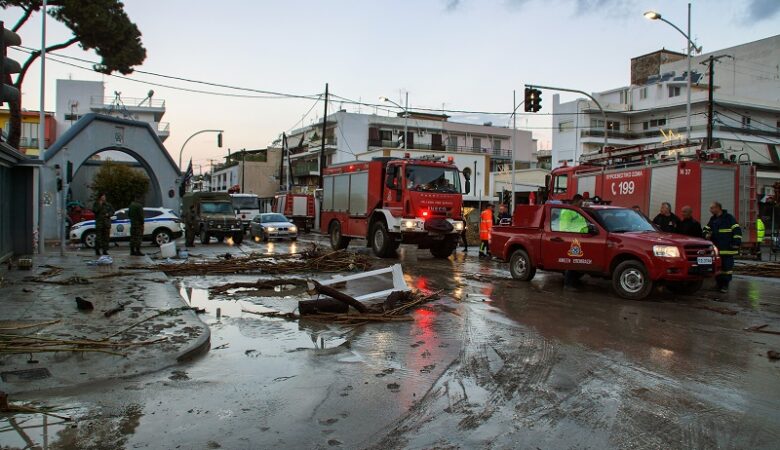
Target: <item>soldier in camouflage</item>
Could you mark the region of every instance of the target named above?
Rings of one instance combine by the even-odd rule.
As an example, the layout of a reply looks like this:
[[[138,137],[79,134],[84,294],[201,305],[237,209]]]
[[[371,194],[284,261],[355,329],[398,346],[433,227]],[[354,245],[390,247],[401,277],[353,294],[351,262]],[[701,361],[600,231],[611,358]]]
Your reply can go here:
[[[197,218],[195,206],[191,204],[189,210],[185,212],[185,243],[186,247],[194,247],[195,233],[196,232]]]
[[[135,256],[143,256],[141,248],[144,226],[144,216],[143,207],[138,198],[130,204],[128,211],[128,217],[130,221],[130,255]]]
[[[107,202],[105,193],[99,193],[96,201],[94,204],[93,209],[95,216],[96,239],[95,248],[96,255],[100,255],[102,250],[102,255],[107,255],[109,246],[111,226],[111,217],[114,213],[112,206]]]

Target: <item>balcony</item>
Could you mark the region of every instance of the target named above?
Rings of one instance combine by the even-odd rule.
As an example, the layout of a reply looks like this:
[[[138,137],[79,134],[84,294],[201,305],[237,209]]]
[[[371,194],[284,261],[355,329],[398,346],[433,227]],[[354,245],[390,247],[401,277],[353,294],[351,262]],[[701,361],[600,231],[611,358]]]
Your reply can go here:
[[[161,99],[137,98],[120,98],[120,100],[127,109],[136,108],[150,108],[165,109],[165,100]],[[110,108],[114,105],[116,98],[112,97],[93,96],[90,100],[90,104],[93,108],[97,107]]]
[[[478,148],[465,146],[439,145],[425,144],[413,142],[406,148],[409,150],[426,150],[450,153],[469,153],[486,154],[499,159],[511,159],[511,149],[505,149]],[[397,141],[389,140],[369,140],[368,147],[376,147],[398,149],[403,148]]]
[[[165,141],[170,135],[170,123],[166,122],[158,122],[157,124],[153,123],[151,127],[156,128],[156,132],[161,141]]]
[[[306,161],[304,162],[295,163],[292,167],[292,175],[295,177],[310,176],[319,174],[319,168],[318,161]]]

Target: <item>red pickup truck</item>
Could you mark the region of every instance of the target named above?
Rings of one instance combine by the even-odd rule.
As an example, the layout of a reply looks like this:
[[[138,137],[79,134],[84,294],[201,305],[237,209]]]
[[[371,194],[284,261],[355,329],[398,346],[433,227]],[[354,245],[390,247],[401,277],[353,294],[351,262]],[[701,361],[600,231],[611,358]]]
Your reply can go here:
[[[573,205],[549,204],[532,206],[519,205],[514,213],[512,226],[494,226],[490,247],[492,256],[509,262],[512,278],[528,281],[533,278],[537,269],[558,272],[570,270],[605,278],[611,278],[613,287],[617,294],[626,299],[643,299],[650,293],[655,283],[664,283],[667,288],[675,293],[691,294],[700,289],[704,279],[714,276],[720,266],[720,258],[717,250],[710,241],[675,234],[659,232],[644,216],[628,208],[595,205],[579,207]]]

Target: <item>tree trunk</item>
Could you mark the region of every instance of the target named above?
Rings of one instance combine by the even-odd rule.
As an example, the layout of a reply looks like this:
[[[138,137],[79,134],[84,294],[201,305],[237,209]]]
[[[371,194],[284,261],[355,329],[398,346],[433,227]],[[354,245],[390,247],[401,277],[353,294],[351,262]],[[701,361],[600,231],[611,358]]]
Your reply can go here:
[[[10,146],[20,151],[19,146],[21,135],[21,97],[19,101],[14,101],[8,102],[10,113],[7,142]],[[21,96],[21,90],[19,95]]]

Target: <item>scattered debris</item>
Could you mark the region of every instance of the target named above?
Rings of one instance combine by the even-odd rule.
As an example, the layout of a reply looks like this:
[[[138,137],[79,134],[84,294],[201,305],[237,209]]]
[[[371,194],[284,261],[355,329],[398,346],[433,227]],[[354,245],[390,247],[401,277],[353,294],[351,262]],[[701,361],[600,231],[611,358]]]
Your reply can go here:
[[[259,273],[274,274],[300,272],[328,272],[363,271],[369,269],[371,265],[371,260],[368,256],[342,250],[331,252],[327,252],[316,246],[304,252],[282,255],[250,254],[244,257],[233,257],[228,260],[211,260],[192,262],[153,265],[143,268],[147,270],[160,270],[171,276],[206,275],[219,275],[243,273]]]
[[[312,281],[311,283],[313,287],[312,290],[316,293],[328,296],[345,304],[354,308],[362,314],[368,313],[369,309],[363,304],[354,298],[335,289],[329,286],[325,286],[316,281]],[[300,314],[305,314],[303,310]],[[300,301],[299,306],[300,308]]]
[[[759,325],[750,327],[743,329],[746,331],[763,333],[776,335],[780,335],[780,332],[777,331],[765,330],[766,327],[768,327],[768,324],[762,324],[764,325]]]
[[[298,302],[298,309],[301,315],[307,315],[323,313],[347,313],[349,308],[349,304],[343,302],[335,299],[320,299],[316,300],[306,300]]]
[[[769,350],[768,352],[767,350],[767,355],[768,359],[773,360],[780,360],[780,353],[777,353],[779,352],[773,350]]]
[[[24,405],[13,405],[9,403],[8,394],[0,390],[0,413],[29,413],[42,414],[57,418],[66,421],[71,421],[72,419],[68,417],[62,416],[52,413],[40,408],[37,408]]]
[[[94,307],[93,303],[80,297],[75,297],[77,309],[78,309],[82,311],[90,311],[94,309]]]
[[[229,343],[226,343],[219,346],[213,348],[212,350],[218,350],[225,349],[229,348]]]
[[[104,353],[123,357],[127,354],[115,351],[115,349],[156,344],[167,340],[167,337],[149,341],[138,341],[122,342],[108,340],[116,335],[97,340],[82,338],[71,339],[39,336],[24,336],[12,334],[0,334],[0,354],[25,354],[59,352],[91,352]]]
[[[118,306],[110,309],[104,312],[104,316],[108,318],[117,313],[125,310],[125,306],[126,305],[122,304]]]
[[[43,327],[54,324],[58,323],[62,320],[51,320],[53,321],[40,322],[36,323],[19,325],[11,326],[0,327],[0,331],[9,331],[20,330],[30,328]]]
[[[737,264],[734,268],[734,272],[743,275],[747,275],[761,277],[780,278],[780,262],[763,262],[765,263],[749,264]]]
[[[229,291],[238,289],[247,290],[251,290],[274,289],[278,287],[288,285],[304,287],[308,287],[308,281],[301,279],[276,279],[274,280],[259,280],[255,282],[237,282],[214,286],[209,289],[212,294],[227,294]]]

